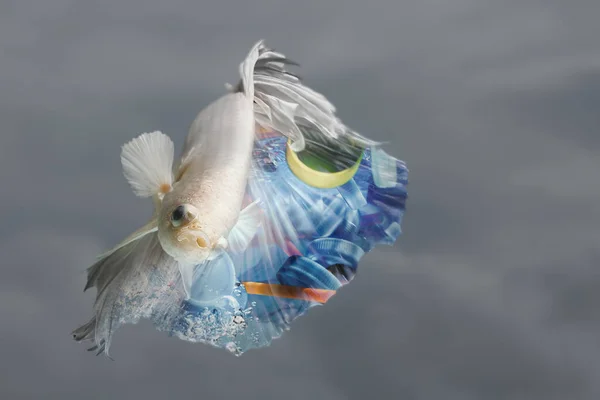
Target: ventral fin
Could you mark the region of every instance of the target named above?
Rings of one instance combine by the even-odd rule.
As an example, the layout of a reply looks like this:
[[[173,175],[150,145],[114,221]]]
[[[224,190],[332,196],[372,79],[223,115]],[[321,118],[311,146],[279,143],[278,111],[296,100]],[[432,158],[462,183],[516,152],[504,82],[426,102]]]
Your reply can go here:
[[[103,259],[129,244],[145,236],[150,233],[158,231],[158,226],[156,217],[153,217],[152,220],[131,234],[120,243],[114,247],[110,250],[103,253],[97,259]]]

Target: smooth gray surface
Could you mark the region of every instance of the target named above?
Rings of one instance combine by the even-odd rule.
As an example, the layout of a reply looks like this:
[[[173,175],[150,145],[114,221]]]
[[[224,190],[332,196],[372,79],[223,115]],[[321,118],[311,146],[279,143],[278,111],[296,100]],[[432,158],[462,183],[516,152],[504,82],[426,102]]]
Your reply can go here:
[[[600,398],[600,251],[600,112],[600,2],[593,0],[456,0],[372,1],[310,0],[291,2],[112,0],[91,3],[62,0],[0,1],[0,206],[0,252],[3,262],[0,283],[0,399],[224,399],[228,398],[259,399],[591,400]],[[173,137],[179,149],[195,113],[223,92],[223,83],[237,81],[237,65],[259,38],[303,64],[299,71],[307,83],[331,98],[347,125],[375,139],[391,141],[388,151],[408,162],[411,182],[403,236],[395,247],[379,249],[364,258],[358,278],[328,303],[295,322],[291,331],[268,348],[236,358],[222,351],[169,338],[146,323],[119,330],[111,351],[116,361],[95,357],[70,339],[70,330],[89,319],[94,293],[83,294],[84,270],[97,255],[145,222],[152,205],[134,197],[120,172],[120,145],[142,132],[159,129]]]

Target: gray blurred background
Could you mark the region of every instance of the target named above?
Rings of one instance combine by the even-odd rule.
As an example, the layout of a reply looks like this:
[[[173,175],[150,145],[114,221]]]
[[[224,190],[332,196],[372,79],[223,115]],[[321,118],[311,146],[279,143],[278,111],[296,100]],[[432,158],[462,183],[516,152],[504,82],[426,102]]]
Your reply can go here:
[[[0,283],[0,399],[230,399],[568,400],[600,398],[600,203],[600,25],[598,0],[345,0],[262,1],[106,0],[99,2],[64,0],[0,0],[0,253],[2,260]],[[379,248],[364,258],[357,279],[328,303],[295,322],[291,331],[268,347],[236,358],[222,350],[169,338],[146,323],[126,326],[117,332],[111,352],[116,361],[94,356],[71,340],[70,331],[90,317],[94,293],[82,294],[86,269],[98,253],[113,245],[148,219],[152,204],[134,197],[120,171],[120,145],[144,131],[161,130],[173,137],[179,150],[195,113],[224,92],[224,82],[236,83],[238,66],[254,42],[261,38],[303,65],[299,71],[306,83],[331,98],[346,124],[372,138],[391,141],[387,151],[407,162],[411,172],[404,234],[394,247]]]

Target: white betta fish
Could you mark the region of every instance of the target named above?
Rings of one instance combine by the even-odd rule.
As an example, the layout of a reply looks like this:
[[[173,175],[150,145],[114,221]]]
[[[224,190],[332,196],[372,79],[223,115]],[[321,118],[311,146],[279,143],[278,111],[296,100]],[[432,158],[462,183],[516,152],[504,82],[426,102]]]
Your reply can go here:
[[[224,348],[238,355],[249,349],[266,346],[311,306],[324,303],[342,286],[354,278],[360,258],[378,244],[393,244],[401,233],[400,225],[405,209],[407,173],[404,163],[386,154],[379,144],[349,129],[335,115],[335,108],[325,97],[303,85],[300,79],[285,68],[292,63],[284,55],[267,48],[262,41],[254,46],[240,67],[241,81],[226,94],[200,112],[191,126],[180,159],[175,164],[173,141],[161,132],[144,133],[123,146],[121,158],[125,176],[137,196],[154,198],[155,210],[152,220],[104,255],[89,269],[86,288],[97,287],[94,317],[72,333],[76,341],[91,340],[98,354],[108,352],[113,333],[122,323],[135,323],[141,318],[150,318],[157,328],[185,340],[205,343]]]

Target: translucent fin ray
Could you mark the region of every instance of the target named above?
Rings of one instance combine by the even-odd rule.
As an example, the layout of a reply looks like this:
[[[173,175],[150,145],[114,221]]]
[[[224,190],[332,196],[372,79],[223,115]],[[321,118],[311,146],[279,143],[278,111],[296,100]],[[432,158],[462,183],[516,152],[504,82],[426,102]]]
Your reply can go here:
[[[173,177],[172,173],[174,154],[174,147],[173,143],[169,137],[161,132],[157,131],[150,133],[144,133],[124,145],[121,152],[121,161],[123,169],[123,174],[137,196],[142,197],[151,197],[168,191],[172,185],[173,181]]]

